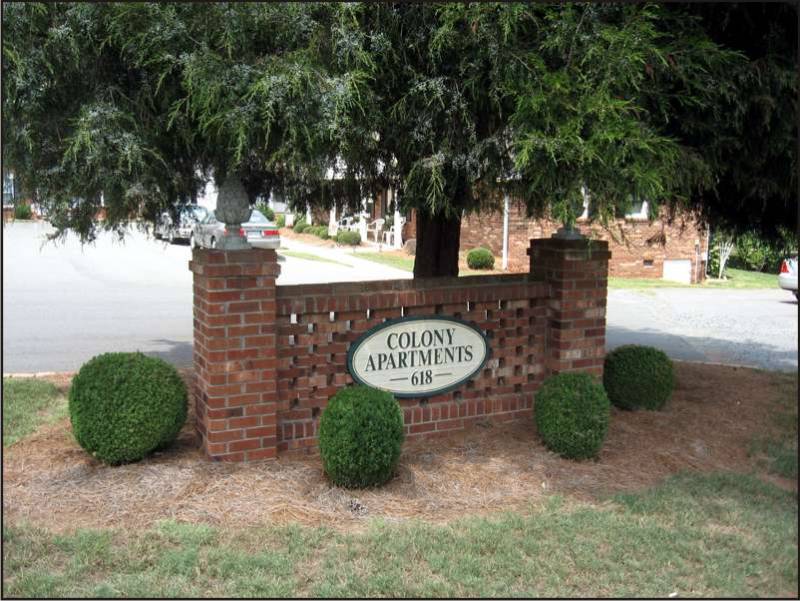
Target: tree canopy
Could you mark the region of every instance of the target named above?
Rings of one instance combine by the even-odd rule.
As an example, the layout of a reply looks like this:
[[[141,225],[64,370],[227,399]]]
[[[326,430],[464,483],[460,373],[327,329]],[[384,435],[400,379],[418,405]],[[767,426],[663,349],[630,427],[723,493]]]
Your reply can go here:
[[[417,208],[418,249],[415,276],[456,274],[460,219],[465,212],[494,208],[503,192],[510,192],[534,217],[548,212],[568,225],[582,212],[582,188],[590,190],[594,215],[603,221],[643,197],[654,207],[666,203],[701,208],[709,217],[735,221],[740,211],[759,217],[766,233],[777,224],[794,225],[798,214],[789,207],[796,183],[796,53],[787,41],[792,27],[774,24],[777,13],[763,12],[754,50],[734,31],[749,10],[728,9],[726,25],[717,24],[715,10],[684,6],[612,4],[460,3],[353,3],[341,4],[203,3],[37,4],[3,3],[3,159],[49,211],[57,230],[73,229],[89,240],[96,234],[95,212],[102,192],[109,215],[104,227],[119,229],[141,207],[148,220],[176,202],[192,200],[206,178],[238,173],[252,197],[279,188],[294,206],[359,207],[363,197],[389,185],[395,189],[401,209]]]

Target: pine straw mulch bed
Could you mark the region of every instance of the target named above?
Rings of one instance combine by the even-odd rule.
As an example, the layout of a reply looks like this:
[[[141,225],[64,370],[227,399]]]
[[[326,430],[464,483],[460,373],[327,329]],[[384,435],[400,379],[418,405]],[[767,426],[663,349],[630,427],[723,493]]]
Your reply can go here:
[[[678,381],[674,395],[663,412],[624,412],[613,409],[608,437],[598,461],[571,462],[548,452],[537,439],[532,422],[479,426],[438,439],[406,442],[396,478],[380,489],[349,491],[332,486],[324,477],[318,457],[286,458],[246,465],[207,462],[195,447],[192,427],[189,423],[173,448],[135,464],[107,468],[87,455],[72,438],[68,420],[45,428],[6,449],[3,465],[4,487],[3,510],[10,523],[21,520],[59,532],[80,527],[112,527],[143,528],[165,518],[230,527],[293,522],[344,529],[361,529],[367,516],[379,516],[391,522],[415,518],[440,523],[469,514],[476,515],[537,505],[554,492],[576,501],[596,501],[609,493],[641,489],[681,470],[708,471],[721,470],[754,471],[754,460],[747,455],[752,439],[768,430],[778,388],[774,374],[749,369],[676,362]],[[797,490],[797,482],[768,477],[785,488]]]

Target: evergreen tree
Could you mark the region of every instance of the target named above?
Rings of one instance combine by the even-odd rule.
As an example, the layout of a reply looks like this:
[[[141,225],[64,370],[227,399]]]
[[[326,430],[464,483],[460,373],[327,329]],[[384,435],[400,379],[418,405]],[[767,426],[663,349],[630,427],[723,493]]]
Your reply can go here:
[[[273,4],[265,3],[29,4],[5,3],[3,15],[3,157],[50,212],[57,230],[73,229],[89,240],[97,233],[94,216],[102,191],[109,214],[104,227],[119,229],[139,211],[149,220],[176,202],[189,202],[207,178],[238,174],[253,197],[279,187],[296,209],[307,205],[360,209],[362,199],[389,185],[397,191],[401,210],[417,209],[416,277],[457,274],[460,221],[465,212],[493,208],[505,191],[520,199],[532,217],[548,212],[569,226],[582,211],[582,188],[589,190],[595,215],[603,221],[628,208],[634,199],[710,208],[721,214],[741,207],[720,194],[722,183],[733,177],[741,190],[760,177],[760,198],[783,197],[790,180],[763,170],[733,168],[764,149],[763,141],[742,141],[751,118],[749,110],[728,114],[737,102],[758,106],[759,81],[752,76],[758,59],[717,32],[694,8],[615,4],[435,4],[421,3]],[[785,109],[797,85],[787,60],[770,78]],[[766,140],[789,139],[795,114],[772,111]],[[764,222],[786,217],[764,209]],[[769,161],[786,158],[785,143]]]

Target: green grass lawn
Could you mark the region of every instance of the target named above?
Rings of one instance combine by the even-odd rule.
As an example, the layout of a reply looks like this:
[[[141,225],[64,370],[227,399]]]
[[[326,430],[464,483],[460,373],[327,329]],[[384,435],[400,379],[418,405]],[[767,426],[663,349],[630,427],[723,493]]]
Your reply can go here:
[[[728,280],[707,279],[702,286],[710,288],[765,288],[778,289],[778,277],[776,274],[759,272],[728,268],[726,272]]]
[[[778,288],[778,278],[775,274],[755,272],[728,268],[727,273],[727,280],[706,279],[701,285],[691,285],[659,279],[629,278],[609,277],[608,282],[609,289],[640,289],[663,288],[685,288],[740,289],[761,289],[765,288],[772,289]]]
[[[348,264],[325,257],[320,256],[312,253],[284,249],[280,249],[278,253],[285,256],[292,257],[305,260],[322,262],[340,265],[347,267],[352,267],[352,265]]]
[[[3,531],[3,595],[25,597],[294,597],[376,597],[613,596],[617,597],[716,596],[789,596],[797,593],[797,501],[793,494],[744,474],[678,475],[648,492],[616,496],[600,506],[571,506],[555,495],[545,507],[523,513],[504,513],[490,519],[466,518],[445,526],[414,522],[394,525],[373,519],[364,533],[344,534],[323,528],[291,527],[234,530],[166,521],[147,531],[81,530],[64,536],[21,525],[6,526]]]
[[[355,257],[371,261],[409,272],[413,272],[414,260],[414,256],[405,257],[391,254],[376,252],[356,252]]]
[[[690,285],[660,279],[634,278],[627,278],[613,277],[609,276],[608,281],[608,289],[642,289],[665,288],[690,288]]]
[[[32,433],[41,425],[59,420],[67,415],[67,404],[64,396],[54,384],[44,380],[26,378],[22,379],[4,378],[3,383],[2,417],[3,431],[3,447],[7,446]]]
[[[413,256],[406,257],[388,253],[368,252],[359,252],[354,256],[409,272],[413,272],[414,260]],[[459,268],[459,276],[487,275],[493,273],[492,271],[482,270],[474,270],[467,268]]]

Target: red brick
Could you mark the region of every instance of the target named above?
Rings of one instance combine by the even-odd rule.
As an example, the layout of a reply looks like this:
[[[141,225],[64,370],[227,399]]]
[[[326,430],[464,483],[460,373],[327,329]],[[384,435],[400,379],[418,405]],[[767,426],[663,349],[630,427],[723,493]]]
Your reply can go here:
[[[263,426],[256,428],[248,428],[246,432],[248,437],[266,437],[275,435],[277,431],[277,425],[272,425],[268,426]]]
[[[239,429],[235,430],[230,430],[218,432],[209,432],[207,435],[207,439],[211,442],[225,442],[242,439],[244,435],[244,431]]]
[[[261,447],[261,441],[258,439],[246,439],[248,440],[243,440],[232,442],[228,444],[228,451],[239,451],[252,450],[257,449]]]

